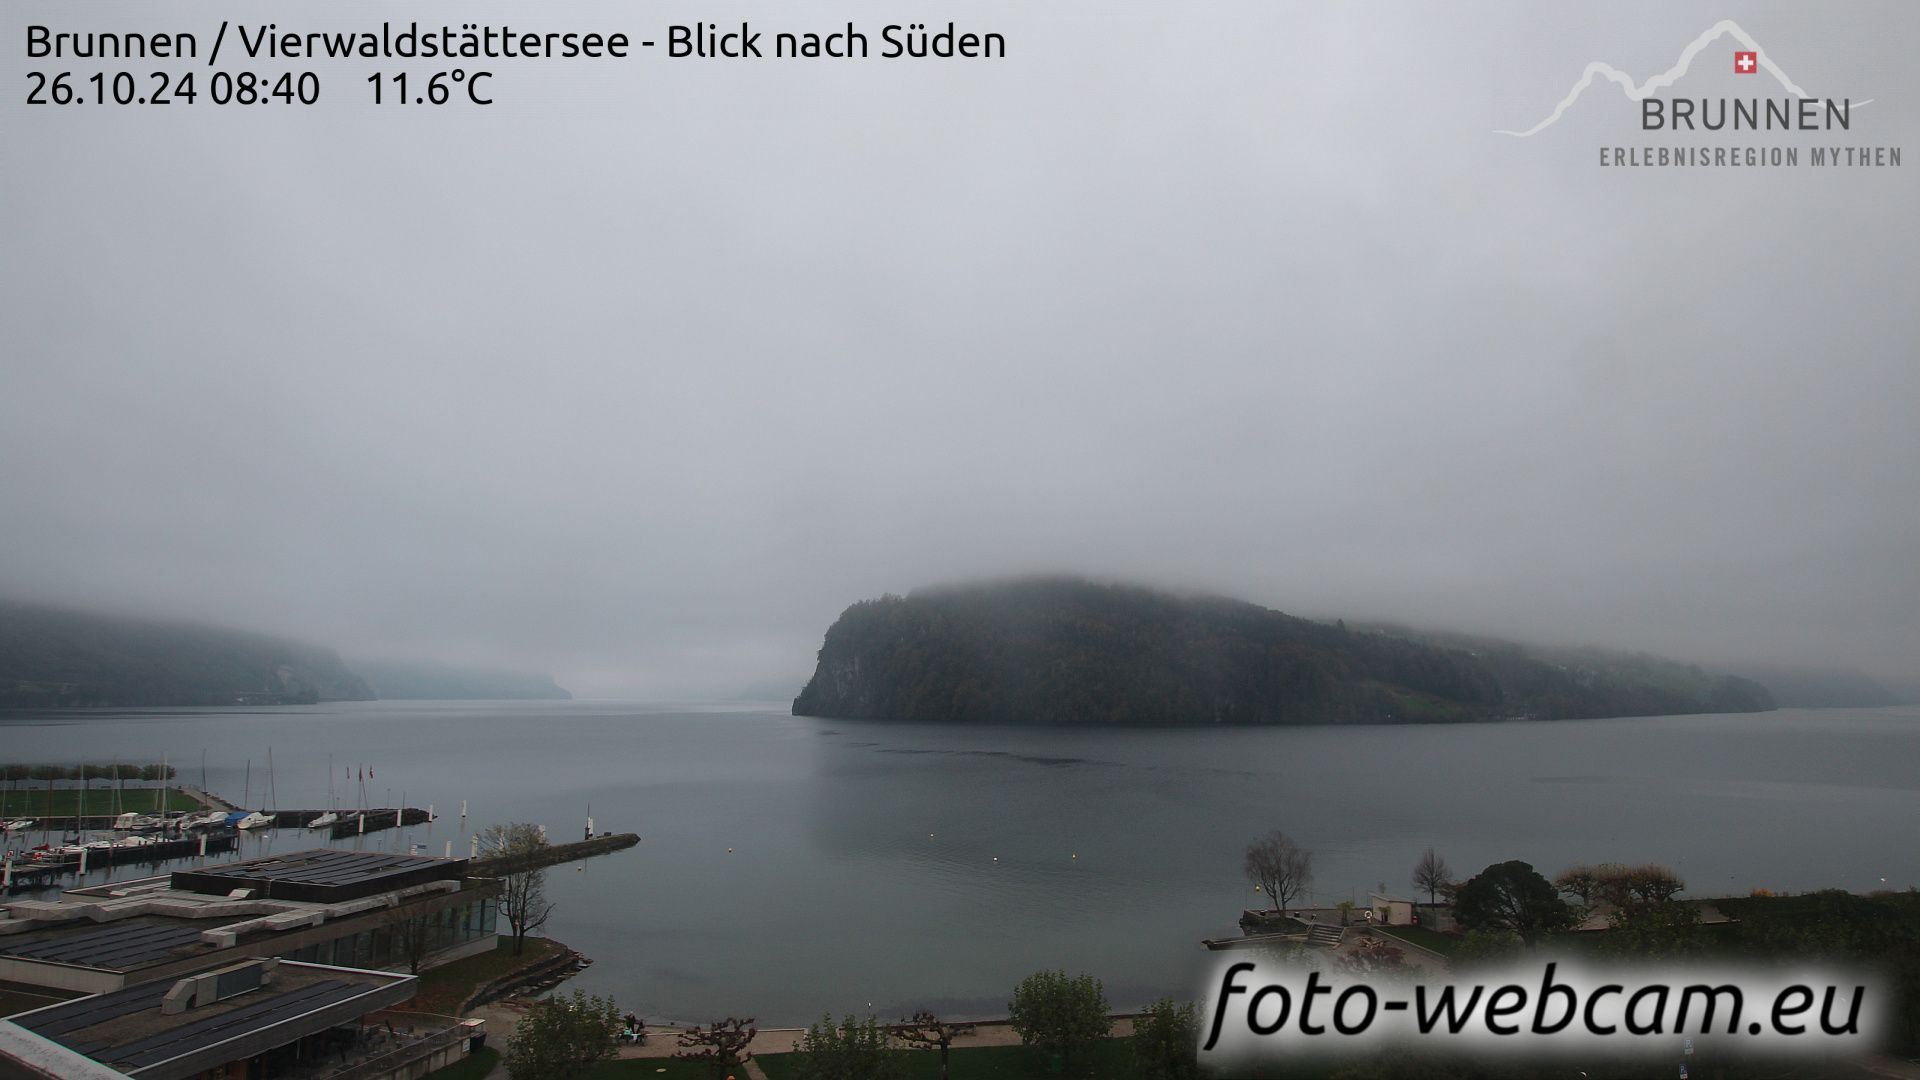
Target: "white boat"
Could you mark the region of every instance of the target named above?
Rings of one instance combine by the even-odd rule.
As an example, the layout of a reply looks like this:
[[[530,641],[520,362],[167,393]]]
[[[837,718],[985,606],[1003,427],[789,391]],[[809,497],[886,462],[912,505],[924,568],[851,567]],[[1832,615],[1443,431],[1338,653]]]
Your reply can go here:
[[[178,824],[181,829],[191,829],[208,828],[220,825],[225,822],[227,815],[225,811],[214,810],[196,814],[190,814],[180,818]]]
[[[310,829],[328,828],[341,820],[338,810],[334,784],[333,765],[330,757],[329,762],[329,803],[330,809],[308,822],[306,827]]]
[[[4,826],[4,831],[9,832],[22,832],[28,830],[35,823],[33,819],[18,819],[12,821],[6,822]]]
[[[270,827],[274,825],[274,818],[259,811],[253,811],[238,822],[237,827],[243,830],[252,830]]]

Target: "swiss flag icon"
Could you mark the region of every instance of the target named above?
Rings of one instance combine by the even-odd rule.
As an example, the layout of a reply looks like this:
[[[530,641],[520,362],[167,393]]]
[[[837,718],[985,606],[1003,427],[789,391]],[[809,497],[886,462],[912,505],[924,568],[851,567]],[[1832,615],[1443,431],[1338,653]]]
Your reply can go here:
[[[1753,74],[1757,69],[1757,53],[1750,51],[1736,51],[1735,56],[1734,69],[1737,74]]]

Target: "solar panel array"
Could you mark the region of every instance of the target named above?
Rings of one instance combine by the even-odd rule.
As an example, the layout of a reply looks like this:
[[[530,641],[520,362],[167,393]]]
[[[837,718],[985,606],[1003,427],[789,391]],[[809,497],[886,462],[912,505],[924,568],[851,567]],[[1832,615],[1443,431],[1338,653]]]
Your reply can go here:
[[[129,1072],[196,1052],[241,1034],[257,1032],[313,1011],[371,992],[378,988],[359,982],[326,978],[279,993],[263,990],[231,1000],[245,1003],[195,1019],[191,1012],[180,1015],[185,1022],[158,1033],[118,1045],[110,1038],[83,1039],[70,1042],[60,1036],[82,1031],[140,1012],[158,1008],[171,984],[147,984],[14,1018],[14,1022],[104,1064]]]
[[[20,941],[0,940],[0,955],[55,962],[103,970],[124,971],[148,963],[173,957],[200,939],[200,927],[137,922],[104,924],[81,932],[40,936]]]
[[[279,856],[271,856],[232,864],[175,872],[172,879],[175,888],[223,892],[238,888],[253,888],[277,898],[323,900],[329,897],[351,897],[442,878],[459,878],[466,861],[398,854],[317,849]]]

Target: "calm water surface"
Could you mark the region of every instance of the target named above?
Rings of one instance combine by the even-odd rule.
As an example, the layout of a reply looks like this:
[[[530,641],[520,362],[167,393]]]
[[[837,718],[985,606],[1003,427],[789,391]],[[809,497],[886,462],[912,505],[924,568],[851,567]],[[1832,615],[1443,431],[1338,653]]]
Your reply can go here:
[[[1511,857],[1553,873],[1573,861],[1656,860],[1676,867],[1696,894],[1782,889],[1908,887],[1920,879],[1920,709],[1813,711],[1540,724],[1178,731],[976,729],[792,718],[780,707],[682,707],[605,703],[375,703],[276,709],[155,710],[16,715],[0,721],[0,761],[169,760],[197,782],[204,751],[209,787],[239,801],[250,757],[254,805],[264,805],[267,749],[281,806],[326,806],[328,758],[344,769],[371,766],[370,802],[435,806],[439,823],[361,838],[361,846],[466,853],[469,829],[515,819],[547,824],[554,839],[578,838],[590,805],[597,829],[641,833],[638,849],[550,870],[551,933],[597,960],[575,983],[649,1017],[701,1021],[742,1013],[775,1025],[805,1023],[827,1011],[903,1015],[922,1005],[958,1015],[1002,1014],[1011,987],[1028,972],[1052,965],[1099,975],[1117,1007],[1168,994],[1195,997],[1205,956],[1200,938],[1226,935],[1251,897],[1238,868],[1247,841],[1280,827],[1315,852],[1315,902],[1361,899],[1378,885],[1403,894],[1420,851],[1434,845],[1462,875]],[[250,852],[312,847],[310,836],[290,832],[247,839]]]

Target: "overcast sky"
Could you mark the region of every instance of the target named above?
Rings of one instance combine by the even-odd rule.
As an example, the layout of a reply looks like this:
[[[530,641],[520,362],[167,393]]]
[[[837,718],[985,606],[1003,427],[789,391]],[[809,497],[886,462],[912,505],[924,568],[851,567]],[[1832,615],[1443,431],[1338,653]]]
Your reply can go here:
[[[1296,613],[1394,619],[1537,639],[1645,648],[1691,659],[1844,662],[1897,678],[1920,670],[1920,290],[1915,169],[1601,169],[1600,145],[1920,146],[1913,4],[1786,5],[953,2],[912,5],[911,16],[1007,34],[1011,56],[996,62],[667,61],[497,64],[491,109],[367,105],[373,61],[323,62],[320,107],[24,107],[24,26],[193,29],[206,50],[221,16],[340,31],[413,16],[659,36],[670,21],[752,18],[767,31],[905,21],[900,3],[92,4],[13,0],[4,6],[4,369],[0,369],[0,593],[197,617],[308,636],[354,655],[400,655],[543,668],[580,694],[665,698],[799,689],[827,624],[854,599],[987,575],[1067,570],[1218,591]],[[1595,85],[1558,124],[1527,140],[1493,134],[1542,119],[1595,59],[1645,79],[1726,16],[1811,94],[1875,100],[1836,136],[1646,137],[1618,87]],[[1732,39],[1710,45],[1674,93],[1779,97],[1771,77],[1732,75]]]

